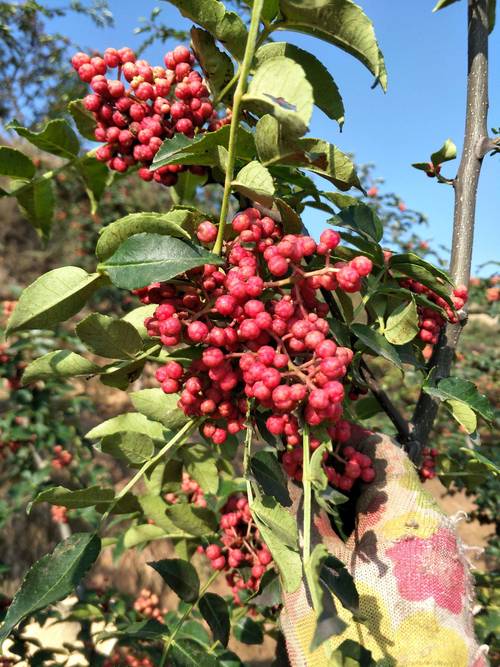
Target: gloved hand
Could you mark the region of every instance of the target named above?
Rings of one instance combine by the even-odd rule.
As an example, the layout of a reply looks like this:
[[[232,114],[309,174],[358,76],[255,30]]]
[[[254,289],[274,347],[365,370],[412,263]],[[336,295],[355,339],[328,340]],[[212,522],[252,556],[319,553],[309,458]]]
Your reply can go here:
[[[339,664],[331,655],[345,639],[352,639],[370,651],[378,666],[397,667],[409,665],[417,667],[482,667],[488,664],[485,655],[488,647],[479,647],[474,637],[472,612],[474,597],[473,585],[463,545],[457,535],[454,520],[444,515],[434,500],[421,484],[414,466],[403,451],[389,437],[360,431],[352,444],[372,458],[376,473],[375,481],[365,486],[357,504],[355,529],[345,544],[334,532],[326,515],[316,514],[313,541],[323,542],[329,552],[344,562],[353,577],[360,596],[360,616],[367,620],[362,623],[355,621],[349,612],[337,604],[339,615],[349,625],[343,633],[330,639],[312,653],[309,649],[316,625],[316,618],[305,583],[295,593],[285,594],[281,622],[292,667],[322,667]]]

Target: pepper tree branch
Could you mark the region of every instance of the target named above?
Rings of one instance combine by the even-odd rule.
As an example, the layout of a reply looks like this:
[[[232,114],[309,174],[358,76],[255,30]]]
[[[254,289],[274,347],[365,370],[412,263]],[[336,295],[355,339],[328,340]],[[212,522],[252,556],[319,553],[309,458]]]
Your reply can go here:
[[[462,156],[457,176],[454,182],[455,200],[450,274],[455,284],[468,284],[470,275],[477,190],[482,162],[485,153],[484,146],[488,141],[487,122],[488,98],[488,0],[468,0],[468,67],[465,136]],[[453,325],[449,324],[442,333],[431,360],[431,365],[434,369],[434,381],[448,377],[461,331],[466,321],[466,315],[464,311],[460,322]],[[417,444],[411,454],[414,461],[420,457],[421,450],[427,441],[438,411],[439,401],[422,391],[418,400],[413,417],[413,434]]]

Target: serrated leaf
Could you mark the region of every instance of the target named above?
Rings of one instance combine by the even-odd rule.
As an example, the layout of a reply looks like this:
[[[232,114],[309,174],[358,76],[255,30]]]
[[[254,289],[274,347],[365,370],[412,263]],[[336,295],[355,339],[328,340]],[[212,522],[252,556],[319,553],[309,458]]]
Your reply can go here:
[[[97,124],[96,120],[93,114],[85,108],[82,98],[69,102],[68,106],[68,110],[74,121],[80,135],[89,140],[95,142],[96,140],[94,132]]]
[[[233,632],[236,639],[241,642],[247,644],[262,644],[264,638],[261,625],[249,617],[248,616],[240,619],[233,628]]]
[[[202,646],[197,640],[189,638],[181,638],[173,641],[169,654],[169,658],[171,662],[172,667],[217,667],[219,663],[215,655],[208,653],[208,647]]]
[[[463,402],[489,422],[493,421],[495,417],[494,411],[488,399],[485,395],[480,394],[476,386],[473,382],[461,378],[449,377],[439,381],[437,387],[433,387],[428,385],[424,385],[423,390],[427,393],[443,400],[455,400]]]
[[[385,91],[387,85],[387,75],[383,56],[378,46],[372,23],[360,7],[350,0],[331,0],[319,3],[305,3],[300,0],[280,0],[280,9],[287,30],[302,32],[316,37],[333,44],[349,53],[362,62],[376,78]]]
[[[268,170],[257,161],[251,161],[240,170],[232,182],[232,187],[250,199],[257,201],[265,206],[271,206],[275,189],[272,176]]]
[[[447,161],[455,159],[457,154],[457,149],[455,145],[451,139],[447,139],[439,150],[431,154],[431,162],[435,167]]]
[[[6,176],[11,178],[31,180],[34,177],[36,170],[34,165],[31,159],[20,151],[14,148],[7,146],[0,146],[0,176]]]
[[[143,433],[131,432],[123,432],[103,437],[101,443],[101,451],[133,466],[137,466],[141,465],[152,458],[155,450],[153,440],[147,435]]]
[[[285,42],[274,42],[265,44],[258,49],[255,56],[257,67],[268,59],[278,56],[284,56],[293,60],[302,67],[313,90],[314,102],[327,116],[337,121],[341,127],[344,121],[344,106],[338,88],[331,75],[323,64],[312,54],[292,44]]]
[[[88,431],[84,437],[91,440],[98,439],[118,433],[124,433],[129,432],[142,434],[143,433],[155,440],[166,440],[166,433],[162,424],[148,419],[143,415],[139,413],[126,413],[107,420]]]
[[[230,632],[230,618],[227,604],[223,598],[216,594],[208,592],[203,595],[199,601],[198,606],[200,612],[209,626],[213,636],[214,641],[219,641],[225,648],[228,644]]]
[[[153,169],[172,164],[193,164],[209,166],[214,166],[218,164],[218,158],[215,152],[218,146],[228,147],[230,130],[229,125],[225,125],[216,131],[204,133],[200,133],[193,138],[189,138],[178,132],[173,138],[165,140],[156,154],[152,165]],[[251,159],[255,151],[254,142],[252,133],[240,126],[236,142],[236,155],[243,159]]]
[[[30,223],[44,238],[48,237],[52,225],[55,206],[55,202],[54,189],[52,180],[34,180],[20,188],[12,191],[12,193],[16,198],[21,211]]]
[[[16,307],[8,323],[8,333],[32,329],[48,328],[75,315],[84,305],[97,288],[106,280],[99,273],[89,274],[81,268],[69,266],[55,269],[41,276],[23,291]]]
[[[49,121],[41,131],[37,132],[33,132],[17,123],[17,121],[12,121],[6,128],[13,130],[19,135],[41,150],[45,151],[60,157],[72,159],[76,157],[80,149],[80,144],[78,138],[67,121],[63,119],[55,119]]]
[[[362,189],[352,159],[335,146],[325,141],[313,138],[290,138],[279,123],[273,116],[267,114],[261,118],[257,124],[255,139],[259,157],[263,165],[268,166],[280,164],[306,169],[328,180],[340,189],[345,190],[354,187]]]
[[[251,507],[252,515],[257,518],[271,530],[276,538],[280,540],[283,544],[293,549],[298,546],[298,533],[296,520],[294,516],[276,501],[276,499],[270,496],[262,496],[262,499],[255,499],[252,503]]]
[[[362,203],[342,209],[336,216],[328,220],[329,223],[339,226],[345,226],[357,232],[363,236],[377,243],[382,240],[383,232],[383,224],[374,209]]]
[[[217,96],[230,81],[233,77],[234,71],[233,63],[227,54],[219,50],[212,35],[208,31],[193,27],[190,32],[192,48],[203,71],[213,96]]]
[[[178,8],[183,16],[193,21],[207,30],[237,59],[242,59],[247,39],[247,31],[244,23],[236,13],[228,11],[222,2],[214,0],[170,0],[168,1]]]
[[[180,396],[173,394],[166,395],[161,388],[150,388],[130,393],[130,398],[134,407],[148,418],[161,423],[171,430],[176,430],[185,424],[189,418],[176,406]]]
[[[477,417],[475,412],[464,402],[452,399],[444,401],[444,404],[449,410],[457,422],[462,425],[468,434],[473,434],[477,427]]]
[[[167,507],[167,518],[171,520],[179,529],[190,535],[200,537],[211,534],[217,529],[218,525],[217,517],[211,509],[194,506],[187,503],[179,503]]]
[[[6,639],[14,627],[22,620],[40,609],[42,609],[72,593],[82,578],[98,557],[100,550],[100,539],[96,534],[84,533],[76,533],[56,546],[53,552],[44,556],[32,566],[25,577],[8,610],[0,630],[0,645]]]
[[[212,449],[203,444],[190,444],[180,449],[179,453],[185,465],[187,473],[197,482],[205,493],[209,493],[216,494],[219,486],[219,473]]]
[[[142,340],[138,332],[131,324],[119,319],[97,313],[92,313],[76,325],[76,332],[79,338],[89,350],[100,356],[115,359],[125,359],[133,357],[142,349]]]
[[[274,497],[282,506],[288,507],[292,504],[281,466],[276,457],[270,451],[259,451],[251,458],[250,467],[252,474],[265,495]]]
[[[271,114],[287,129],[289,134],[300,136],[306,133],[311,116],[314,101],[312,87],[308,81],[303,68],[293,60],[283,56],[278,56],[265,61],[258,68],[248,86],[247,92],[243,97],[243,103],[246,108],[259,115]]]
[[[403,345],[413,340],[419,331],[418,321],[419,321],[416,304],[413,300],[406,304],[403,303],[397,306],[392,312],[387,319],[383,335],[391,343],[395,345]]]
[[[131,236],[141,233],[152,233],[183,238],[190,240],[191,236],[188,231],[182,228],[177,221],[180,217],[178,213],[173,211],[164,214],[153,212],[132,213],[109,224],[101,230],[96,247],[96,256],[100,261],[104,261],[113,255],[122,243]]]
[[[402,362],[400,357],[396,348],[392,345],[378,332],[363,324],[356,323],[351,325],[351,330],[359,339],[364,345],[377,354],[381,355],[402,370]]]
[[[47,502],[53,505],[58,505],[63,506],[69,509],[92,507],[99,503],[109,503],[114,499],[115,493],[113,489],[105,489],[96,485],[87,488],[72,490],[62,486],[58,486],[42,490],[33,500],[32,505]]]
[[[101,367],[89,360],[78,354],[68,350],[57,350],[48,353],[30,363],[25,370],[22,377],[23,386],[37,381],[58,378],[65,378],[81,376],[90,376],[101,372]]]
[[[180,559],[162,559],[164,560],[148,562],[148,565],[158,572],[167,585],[185,602],[194,602],[198,599],[200,584],[198,575],[194,567],[189,563]]]
[[[142,525],[132,526],[126,530],[123,539],[124,548],[132,548],[139,545],[143,545],[155,540],[165,538],[167,536],[162,528],[153,524],[140,524]]]
[[[120,246],[102,265],[115,285],[125,289],[138,289],[156,281],[167,281],[191,269],[207,264],[222,264],[223,260],[218,256],[192,243],[172,237],[157,234],[141,233],[127,239]]]

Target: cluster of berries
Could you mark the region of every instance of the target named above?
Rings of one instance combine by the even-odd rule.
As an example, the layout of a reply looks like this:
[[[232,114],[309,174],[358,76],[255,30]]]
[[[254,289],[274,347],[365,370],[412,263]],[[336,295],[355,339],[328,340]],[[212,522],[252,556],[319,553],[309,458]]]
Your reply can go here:
[[[399,283],[404,287],[417,294],[421,294],[445,311],[448,322],[453,323],[458,322],[458,316],[457,311],[463,308],[468,298],[468,288],[462,285],[456,287],[453,291],[452,299],[454,306],[454,310],[444,299],[427,287],[415,280],[411,279],[405,279]],[[419,325],[419,336],[422,341],[434,345],[438,342],[440,332],[446,322],[444,317],[430,307],[419,306],[418,305]]]
[[[424,481],[427,479],[433,479],[436,475],[435,469],[436,465],[437,458],[439,454],[438,450],[434,448],[424,447],[422,450],[423,459],[419,471],[420,480]]]
[[[198,507],[207,507],[207,502],[203,490],[195,480],[191,479],[189,475],[185,472],[182,473],[181,490],[186,497],[188,502]],[[164,496],[166,501],[171,504],[175,504],[181,500],[178,495],[174,493],[168,493]]]
[[[184,46],[178,46],[172,51],[167,53],[164,58],[166,67],[153,67],[145,60],[138,60],[130,48],[115,49],[107,48],[102,57],[79,52],[72,57],[72,64],[82,81],[89,83],[93,93],[84,98],[84,107],[93,113],[97,123],[95,139],[106,143],[96,151],[96,159],[107,163],[110,168],[123,173],[131,166],[140,163],[139,176],[146,181],[154,180],[168,186],[176,184],[179,172],[186,170],[185,165],[169,165],[153,170],[148,169],[162,142],[178,133],[191,137],[201,129],[213,130],[230,121],[230,116],[219,119],[209,98],[209,92],[200,73],[193,68],[196,62],[193,53]],[[108,70],[117,68],[117,79],[110,79],[105,76]],[[189,168],[195,173],[204,173],[204,168],[195,165]],[[125,83],[120,79],[123,74]]]
[[[285,435],[289,445],[298,443],[298,423],[294,413],[303,407],[305,420],[311,425],[333,425],[341,418],[344,393],[342,380],[353,357],[352,350],[337,345],[330,336],[330,326],[325,317],[329,306],[317,297],[319,289],[351,291],[360,290],[362,279],[371,272],[372,262],[361,255],[348,262],[332,262],[332,252],[340,242],[339,234],[332,230],[323,231],[318,244],[308,235],[284,235],[278,223],[255,208],[250,208],[236,215],[232,223],[236,238],[224,246],[224,267],[209,265],[191,271],[171,285],[156,283],[135,292],[143,302],[159,304],[153,315],[144,322],[150,336],[158,337],[167,348],[185,342],[190,345],[201,344],[201,358],[193,360],[187,369],[173,360],[157,370],[156,377],[165,393],[180,393],[179,407],[188,415],[208,417],[202,427],[203,435],[218,445],[244,428],[249,398],[270,412],[266,425],[273,435]],[[212,225],[212,240],[216,231],[211,222],[202,223],[204,238]]]
[[[70,465],[73,459],[73,455],[68,451],[64,449],[62,445],[55,445],[53,448],[54,457],[51,461],[51,465],[55,470],[60,470]]]
[[[160,601],[158,595],[157,595],[148,589],[144,588],[140,592],[133,604],[133,609],[140,614],[149,618],[152,618],[162,623],[164,622],[164,616],[167,612],[167,610],[159,606]]]
[[[22,441],[13,440],[5,441],[0,441],[0,460],[4,460],[8,458],[9,454],[16,454],[18,450],[22,447],[23,443]]]
[[[62,506],[53,505],[51,508],[51,518],[54,523],[63,524],[68,524],[68,511],[66,507]]]
[[[112,654],[104,660],[103,667],[154,667],[154,664],[149,657],[138,657],[132,653],[130,653],[128,648],[120,647],[118,649],[114,650]]]
[[[221,510],[220,525],[220,540],[222,545],[214,543],[207,546],[204,552],[210,561],[213,569],[226,571],[226,579],[232,591],[235,604],[240,604],[240,592],[244,590],[255,591],[259,589],[260,581],[267,567],[272,561],[271,553],[261,538],[258,530],[252,518],[247,497],[242,494],[236,494],[231,496]],[[243,568],[251,570],[249,575],[244,574]]]
[[[370,457],[358,451],[351,445],[344,444],[351,439],[351,424],[345,420],[341,420],[334,426],[327,427],[328,434],[335,444],[332,453],[324,451],[322,465],[330,485],[346,492],[350,491],[357,480],[369,483],[375,479],[375,471]],[[282,465],[288,476],[297,481],[302,481],[302,471],[303,451],[302,446],[289,446],[281,456]],[[310,448],[313,452],[322,444],[318,438],[310,437]]]

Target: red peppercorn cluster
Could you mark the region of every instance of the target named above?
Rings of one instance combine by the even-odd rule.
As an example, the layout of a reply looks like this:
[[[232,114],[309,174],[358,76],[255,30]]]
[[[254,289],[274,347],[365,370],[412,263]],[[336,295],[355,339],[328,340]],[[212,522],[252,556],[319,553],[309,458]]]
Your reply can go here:
[[[207,507],[207,502],[202,489],[197,482],[190,477],[186,472],[183,472],[181,486],[181,490],[186,497],[188,502],[199,507]],[[171,504],[175,504],[181,500],[177,494],[173,493],[168,493],[164,496],[166,501]]]
[[[187,369],[173,361],[158,369],[156,376],[166,394],[180,392],[179,406],[187,415],[208,417],[202,428],[203,435],[218,445],[244,428],[249,398],[270,412],[266,426],[273,435],[285,436],[288,444],[295,445],[299,442],[297,412],[303,409],[306,421],[311,425],[333,425],[341,418],[344,389],[342,382],[353,356],[351,349],[338,346],[330,336],[330,327],[325,317],[329,307],[317,297],[319,289],[352,291],[360,289],[362,279],[373,269],[369,258],[359,256],[348,262],[332,262],[332,252],[340,242],[340,235],[332,230],[323,231],[318,245],[309,235],[284,235],[278,223],[253,207],[237,214],[232,223],[236,238],[224,247],[224,267],[210,265],[191,271],[173,285],[156,283],[135,292],[143,302],[159,304],[153,316],[144,321],[150,336],[158,337],[167,348],[185,342],[191,346],[201,344],[201,358],[193,360]],[[214,238],[212,223],[204,222],[201,236]],[[310,260],[314,261],[314,270],[308,270]]]
[[[187,169],[186,165],[167,165],[152,171],[149,167],[164,139],[171,138],[178,132],[190,137],[202,128],[213,130],[230,121],[230,117],[219,119],[209,98],[209,92],[200,73],[194,69],[195,57],[186,46],[179,46],[165,55],[165,67],[153,67],[145,60],[138,60],[130,48],[114,49],[109,47],[102,56],[92,56],[79,52],[72,57],[72,64],[82,81],[89,83],[93,93],[84,98],[84,106],[95,115],[97,122],[95,139],[105,144],[96,151],[96,159],[107,163],[111,169],[122,173],[132,166],[140,163],[139,176],[146,181],[154,180],[170,187],[177,182],[178,173]],[[107,71],[117,69],[116,79],[106,78]],[[195,173],[204,173],[204,168],[196,165],[189,168]]]
[[[353,446],[344,444],[351,439],[351,424],[344,420],[339,420],[336,425],[328,428],[328,433],[335,445],[332,453],[324,451],[322,465],[330,485],[346,492],[351,490],[354,484],[358,480],[369,483],[375,478],[375,474],[370,457],[358,451]],[[281,458],[284,469],[288,476],[297,481],[302,481],[302,472],[303,450],[302,446],[289,446]],[[322,444],[318,438],[310,437],[310,450],[314,451]]]
[[[140,614],[149,618],[152,618],[162,623],[164,622],[163,616],[167,613],[167,609],[162,609],[159,605],[160,601],[158,595],[157,595],[148,589],[144,588],[140,592],[133,604],[133,608]]]
[[[138,657],[127,648],[119,647],[110,656],[106,658],[103,664],[103,667],[154,667],[154,663],[147,657]]]
[[[51,464],[54,469],[59,470],[64,468],[70,465],[73,459],[73,455],[68,451],[64,449],[62,445],[56,445],[53,449],[54,457],[51,461]]]
[[[422,450],[423,459],[419,471],[420,480],[424,481],[427,479],[433,479],[436,475],[435,469],[437,458],[439,454],[438,450],[434,448],[424,447]]]
[[[271,553],[262,540],[256,525],[252,518],[247,497],[242,494],[236,494],[231,496],[221,510],[221,515],[219,523],[221,535],[220,540],[222,545],[214,543],[207,546],[205,550],[206,555],[210,560],[213,569],[226,571],[226,579],[232,591],[235,603],[240,604],[239,593],[243,590],[256,591],[259,587],[261,578],[272,561]],[[240,569],[245,567],[250,569],[250,575],[246,579]]]
[[[462,285],[456,287],[453,291],[452,301],[454,305],[454,310],[445,300],[430,289],[417,281],[412,279],[404,279],[400,284],[404,287],[417,294],[422,294],[446,312],[447,321],[451,323],[458,323],[458,318],[457,311],[463,308],[468,298],[468,288]],[[438,341],[440,332],[446,322],[444,318],[437,312],[429,307],[425,307],[418,305],[419,325],[419,336],[422,341],[435,345]]]
[[[63,524],[68,524],[68,517],[67,513],[68,511],[66,507],[62,506],[53,505],[51,508],[51,517],[54,523]]]

